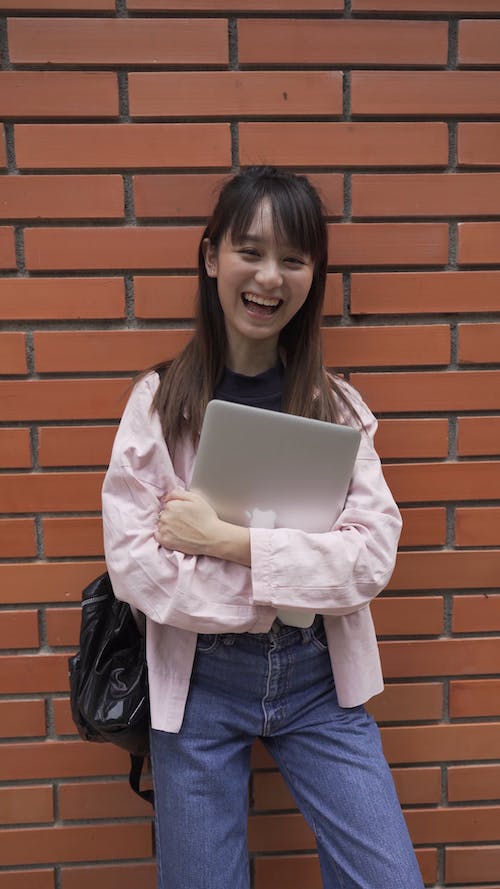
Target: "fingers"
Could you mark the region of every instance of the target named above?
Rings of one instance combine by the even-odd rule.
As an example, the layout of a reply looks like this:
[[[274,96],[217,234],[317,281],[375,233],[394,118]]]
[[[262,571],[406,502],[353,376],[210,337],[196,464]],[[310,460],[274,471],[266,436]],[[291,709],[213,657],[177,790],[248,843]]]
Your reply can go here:
[[[175,488],[170,492],[162,497],[162,502],[167,503],[173,500],[192,500],[194,495],[191,492],[181,488]]]

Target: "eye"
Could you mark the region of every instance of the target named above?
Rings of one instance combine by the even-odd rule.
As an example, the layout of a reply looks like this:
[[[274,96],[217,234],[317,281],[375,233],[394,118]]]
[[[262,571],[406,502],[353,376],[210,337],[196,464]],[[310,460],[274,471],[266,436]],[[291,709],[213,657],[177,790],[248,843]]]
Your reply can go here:
[[[305,265],[306,263],[304,259],[299,257],[289,256],[291,257],[285,257],[284,262],[285,262],[290,265],[301,266]]]
[[[240,248],[238,252],[242,255],[247,256],[253,258],[258,258],[259,256],[259,252],[255,248],[247,247],[243,247],[245,248]]]

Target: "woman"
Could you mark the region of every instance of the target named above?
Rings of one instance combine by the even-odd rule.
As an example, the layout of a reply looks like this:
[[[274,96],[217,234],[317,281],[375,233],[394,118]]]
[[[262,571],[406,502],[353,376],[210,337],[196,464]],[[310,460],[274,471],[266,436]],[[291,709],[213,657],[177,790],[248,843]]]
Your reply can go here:
[[[372,444],[377,422],[353,388],[328,374],[321,361],[320,324],[327,268],[327,232],[320,200],[307,179],[267,167],[254,167],[233,178],[223,188],[199,249],[199,306],[194,337],[178,358],[143,376],[134,389],[121,422],[103,492],[106,559],[116,594],[146,614],[152,727],[151,744],[155,794],[159,889],[248,889],[249,880],[246,844],[247,793],[252,742],[259,736],[270,751],[317,839],[324,889],[415,889],[423,885],[375,724],[362,705],[384,686],[368,602],[384,588],[392,573],[401,523]],[[243,528],[220,520],[204,498],[188,490],[200,427],[208,400],[215,397],[360,427],[362,439],[345,507],[334,527],[318,535],[290,529]],[[277,617],[278,608],[307,608],[319,615],[308,630],[285,625]]]

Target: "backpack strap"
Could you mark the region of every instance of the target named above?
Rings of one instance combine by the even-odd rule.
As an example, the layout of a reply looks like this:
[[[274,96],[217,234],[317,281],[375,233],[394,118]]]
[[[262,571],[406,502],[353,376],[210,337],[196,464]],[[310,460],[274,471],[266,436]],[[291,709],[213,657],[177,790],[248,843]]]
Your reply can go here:
[[[131,766],[129,774],[129,783],[132,790],[143,799],[153,805],[154,805],[154,793],[152,789],[148,790],[140,790],[140,781],[145,758],[144,756],[137,756],[130,753]]]

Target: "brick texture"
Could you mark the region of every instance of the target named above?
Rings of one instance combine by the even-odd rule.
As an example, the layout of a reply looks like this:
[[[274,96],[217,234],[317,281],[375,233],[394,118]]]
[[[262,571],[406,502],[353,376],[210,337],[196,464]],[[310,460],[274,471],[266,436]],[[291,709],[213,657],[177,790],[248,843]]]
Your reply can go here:
[[[122,0],[0,0],[0,740],[0,889],[154,889],[155,875],[150,810],[127,789],[128,757],[119,748],[82,742],[71,719],[66,660],[78,643],[81,589],[104,568],[99,490],[134,373],[158,360],[175,355],[191,334],[196,293],[196,246],[219,185],[242,164],[269,163],[307,173],[319,190],[327,214],[330,251],[322,340],[325,359],[357,387],[379,419],[376,441],[386,477],[401,507],[404,524],[395,574],[372,608],[386,679],[386,690],[367,704],[380,730],[426,886],[500,889],[500,447],[500,0]],[[252,889],[321,889],[321,877],[314,839],[268,753],[259,742],[252,749],[250,843]]]

